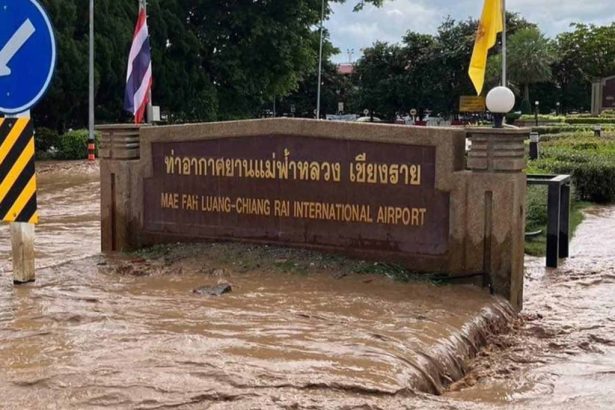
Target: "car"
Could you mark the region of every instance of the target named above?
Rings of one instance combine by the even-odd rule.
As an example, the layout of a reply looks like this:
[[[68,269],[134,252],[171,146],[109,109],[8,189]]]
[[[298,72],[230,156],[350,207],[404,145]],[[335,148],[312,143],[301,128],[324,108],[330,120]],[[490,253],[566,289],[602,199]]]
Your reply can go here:
[[[372,117],[368,116],[364,116],[366,117],[361,117],[356,120],[357,122],[382,122],[382,120],[381,119],[377,117],[373,117],[373,121],[372,121]]]

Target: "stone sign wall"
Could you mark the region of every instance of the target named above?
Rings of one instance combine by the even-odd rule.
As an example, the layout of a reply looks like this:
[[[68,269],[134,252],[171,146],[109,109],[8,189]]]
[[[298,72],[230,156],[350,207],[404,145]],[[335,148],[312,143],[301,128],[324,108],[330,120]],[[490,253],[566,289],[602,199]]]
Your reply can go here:
[[[344,140],[315,138],[306,143],[305,138],[281,135],[245,137],[192,142],[152,143],[153,177],[145,180],[145,202],[150,205],[144,209],[144,230],[151,233],[187,234],[194,237],[254,240],[285,244],[319,246],[344,250],[384,251],[404,255],[411,253],[441,255],[447,252],[449,225],[449,194],[435,190],[435,147],[355,141],[351,144]]]
[[[414,271],[463,275],[487,272],[485,282],[519,306],[522,287],[525,187],[523,139],[528,131],[475,130],[470,135],[476,146],[466,163],[466,130],[284,119],[263,120],[161,127],[103,126],[101,177],[103,232],[103,251],[125,250],[163,242],[217,240],[232,240],[305,247],[404,264]],[[134,146],[138,136],[138,151]]]
[[[615,109],[615,76],[597,79],[592,82],[592,115],[599,115],[602,111]]]
[[[603,87],[602,98],[603,96],[602,109],[615,109],[615,77],[604,80]]]

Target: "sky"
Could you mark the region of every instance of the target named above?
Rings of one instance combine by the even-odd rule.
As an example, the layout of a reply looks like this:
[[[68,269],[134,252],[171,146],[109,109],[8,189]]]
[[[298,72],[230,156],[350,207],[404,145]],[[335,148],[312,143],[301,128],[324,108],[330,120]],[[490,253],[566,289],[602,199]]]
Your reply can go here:
[[[361,54],[361,49],[370,46],[377,40],[393,43],[398,42],[408,30],[433,34],[447,15],[457,20],[464,20],[469,17],[479,18],[484,0],[386,0],[382,7],[367,6],[361,11],[355,14],[352,10],[356,0],[347,0],[346,4],[334,4],[332,8],[333,14],[325,24],[330,33],[333,44],[343,52],[334,58],[335,62],[349,62],[348,50],[354,50],[351,60],[356,60]],[[507,0],[507,10],[517,12],[527,19],[538,24],[542,31],[551,37],[568,30],[570,23],[574,22],[593,23],[598,25],[607,24],[615,20],[615,0]]]

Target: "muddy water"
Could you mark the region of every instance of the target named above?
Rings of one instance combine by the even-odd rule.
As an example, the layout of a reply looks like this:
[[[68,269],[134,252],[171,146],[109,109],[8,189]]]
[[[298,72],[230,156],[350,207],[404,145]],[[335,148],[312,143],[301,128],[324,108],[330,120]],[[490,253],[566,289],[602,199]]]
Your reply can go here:
[[[36,228],[36,245],[37,257],[36,264],[39,268],[98,254],[100,250],[100,200],[99,169],[97,165],[81,161],[60,163],[48,162],[37,163],[39,213],[42,224]],[[10,255],[10,241],[6,240],[9,234],[8,227],[4,225],[0,227],[0,255]],[[8,258],[4,257],[0,260],[0,267],[4,273],[10,273],[12,265]]]
[[[491,405],[513,405],[531,408],[564,408],[611,409],[615,407],[615,207],[596,207],[587,212],[585,221],[579,228],[571,244],[571,257],[556,270],[544,268],[544,258],[526,258],[526,303],[522,317],[516,324],[516,330],[505,336],[496,338],[473,364],[473,369],[458,386],[459,391],[449,393],[447,397]]]
[[[84,164],[68,163],[39,166],[41,225],[37,228],[38,272],[36,284],[13,289],[10,279],[10,261],[3,259],[0,286],[0,408],[321,408],[469,408],[518,407],[575,408],[613,408],[615,385],[615,245],[609,241],[615,228],[615,209],[597,209],[581,227],[572,247],[573,256],[558,272],[542,269],[543,260],[528,258],[526,311],[503,337],[492,333],[511,321],[505,304],[472,287],[435,287],[427,283],[400,284],[379,276],[347,273],[341,260],[301,252],[231,245],[187,246],[120,258],[105,258],[99,255],[97,168]],[[233,292],[218,298],[196,296],[191,289],[223,282],[232,283]],[[7,227],[0,230],[0,254],[9,255]],[[467,360],[484,341],[488,344],[475,360]]]

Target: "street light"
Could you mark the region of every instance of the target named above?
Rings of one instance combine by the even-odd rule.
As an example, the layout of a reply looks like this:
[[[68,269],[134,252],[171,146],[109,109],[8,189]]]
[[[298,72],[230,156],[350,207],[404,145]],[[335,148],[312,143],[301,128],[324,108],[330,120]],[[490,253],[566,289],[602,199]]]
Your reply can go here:
[[[352,64],[352,57],[354,53],[354,49],[347,49],[348,59],[349,64]]]
[[[325,4],[324,0],[322,0],[321,22],[320,27],[320,43],[319,58],[318,81],[317,96],[316,119],[320,119],[321,88],[322,68],[323,41],[324,20],[325,8]]]
[[[557,102],[556,103],[556,115],[559,116],[560,114],[560,105],[561,105],[559,101]]]
[[[491,89],[486,98],[486,104],[488,109],[494,116],[494,128],[503,128],[503,123],[504,115],[514,109],[515,99],[514,93],[507,87],[500,86]]]
[[[537,101],[535,101],[535,125],[538,126],[538,119],[539,107],[540,103],[537,99]]]

